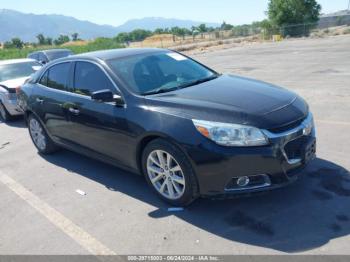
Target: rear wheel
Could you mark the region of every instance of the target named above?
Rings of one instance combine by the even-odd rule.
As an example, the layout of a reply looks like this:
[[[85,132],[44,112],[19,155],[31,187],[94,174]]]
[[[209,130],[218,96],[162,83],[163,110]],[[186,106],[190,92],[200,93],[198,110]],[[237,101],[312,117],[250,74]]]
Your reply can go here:
[[[10,120],[11,120],[12,117],[11,116],[8,112],[4,105],[3,106],[2,102],[0,102],[0,115],[3,121],[6,122]]]
[[[28,118],[29,133],[34,144],[40,153],[45,154],[49,154],[55,152],[58,148],[50,138],[47,134],[39,120],[33,115],[31,113]]]
[[[175,206],[185,206],[191,203],[198,196],[198,187],[196,178],[189,161],[185,155],[174,145],[163,139],[156,139],[148,144],[143,153],[142,161],[143,171],[149,184],[160,197],[167,202]]]

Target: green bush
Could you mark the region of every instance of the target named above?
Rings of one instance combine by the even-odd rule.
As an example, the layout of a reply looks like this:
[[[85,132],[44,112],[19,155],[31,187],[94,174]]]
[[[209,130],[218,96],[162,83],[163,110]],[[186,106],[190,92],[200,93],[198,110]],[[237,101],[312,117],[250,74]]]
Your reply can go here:
[[[85,45],[75,46],[66,46],[62,47],[72,50],[76,54],[88,52],[93,51],[108,49],[114,49],[121,48],[125,47],[114,39],[108,38],[97,38],[97,39]],[[30,53],[36,51],[48,49],[59,48],[63,48],[60,46],[40,46],[38,47],[26,47],[21,49],[13,48],[8,48],[0,49],[0,60],[8,59],[25,58]]]

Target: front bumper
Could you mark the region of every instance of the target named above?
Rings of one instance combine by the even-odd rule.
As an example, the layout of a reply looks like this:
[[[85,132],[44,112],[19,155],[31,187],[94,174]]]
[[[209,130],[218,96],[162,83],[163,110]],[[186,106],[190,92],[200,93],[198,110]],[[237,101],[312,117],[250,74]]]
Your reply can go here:
[[[273,189],[285,186],[295,181],[300,173],[315,156],[316,152],[316,144],[315,129],[311,113],[300,125],[290,130],[280,133],[274,133],[264,130],[265,135],[269,138],[270,145],[261,147],[249,147],[245,148],[241,147],[222,147],[210,141],[205,141],[198,147],[187,149],[197,175],[201,195],[207,196],[249,193]],[[250,182],[246,185],[238,185],[237,180],[243,177],[248,177]]]
[[[23,115],[23,110],[19,107],[17,103],[17,99],[10,99],[12,100],[6,99],[8,100],[4,100],[3,103],[5,107],[9,113],[10,115],[15,116],[19,115]]]

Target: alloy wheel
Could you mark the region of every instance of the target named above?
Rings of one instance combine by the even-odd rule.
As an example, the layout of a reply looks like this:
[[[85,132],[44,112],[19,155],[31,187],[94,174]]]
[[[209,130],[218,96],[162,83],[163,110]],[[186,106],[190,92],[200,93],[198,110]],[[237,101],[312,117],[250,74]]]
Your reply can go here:
[[[41,126],[37,120],[33,118],[30,120],[29,127],[30,133],[34,143],[40,150],[45,150],[46,146],[46,138],[43,130]]]
[[[150,153],[147,159],[147,172],[150,180],[154,188],[162,195],[168,199],[173,200],[178,199],[182,197],[185,191],[185,177],[183,172],[180,166],[173,156],[167,152],[160,150],[155,150]]]

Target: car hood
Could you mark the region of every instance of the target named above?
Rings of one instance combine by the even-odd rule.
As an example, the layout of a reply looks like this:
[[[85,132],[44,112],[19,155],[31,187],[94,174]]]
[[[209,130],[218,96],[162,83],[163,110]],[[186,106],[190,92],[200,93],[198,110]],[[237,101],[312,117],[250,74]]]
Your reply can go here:
[[[245,124],[268,129],[275,128],[292,123],[306,117],[308,109],[306,103],[294,93],[280,87],[274,85],[259,81],[241,77],[229,75],[222,75],[216,79],[198,85],[167,93],[146,97],[151,106],[156,106],[158,110],[170,114],[174,114],[188,118],[212,121]]]
[[[23,77],[21,78],[13,79],[1,82],[0,81],[0,86],[5,86],[7,88],[16,88],[24,84],[25,82],[29,77]]]

